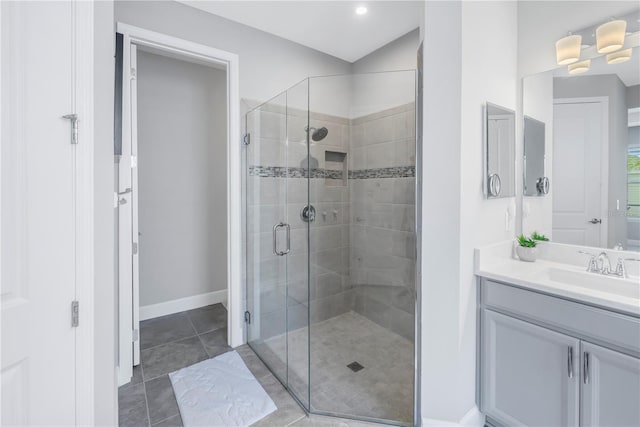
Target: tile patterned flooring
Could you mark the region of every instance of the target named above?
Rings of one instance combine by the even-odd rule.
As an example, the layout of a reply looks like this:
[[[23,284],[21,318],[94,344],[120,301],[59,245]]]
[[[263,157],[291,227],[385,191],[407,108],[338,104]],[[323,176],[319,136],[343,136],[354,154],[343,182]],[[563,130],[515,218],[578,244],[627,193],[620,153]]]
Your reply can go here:
[[[397,421],[410,425],[413,419],[414,348],[412,342],[352,311],[311,325],[311,406],[314,411],[344,414]],[[262,358],[273,366],[285,368],[284,360],[288,360],[289,368],[288,380],[293,391],[301,396],[305,396],[309,376],[307,345],[308,327],[290,332],[287,336],[275,336],[255,348]],[[365,367],[355,373],[347,366],[355,361]]]
[[[171,427],[182,427],[182,421],[170,381],[168,377],[168,373],[231,350],[227,345],[226,328],[226,309],[219,304],[141,322],[141,365],[135,368],[132,382],[119,388],[119,426],[144,427],[154,426]],[[306,414],[251,349],[246,344],[236,349],[246,364],[273,400],[278,409],[258,422],[253,426],[283,427],[287,426],[306,427],[375,427],[375,424]]]

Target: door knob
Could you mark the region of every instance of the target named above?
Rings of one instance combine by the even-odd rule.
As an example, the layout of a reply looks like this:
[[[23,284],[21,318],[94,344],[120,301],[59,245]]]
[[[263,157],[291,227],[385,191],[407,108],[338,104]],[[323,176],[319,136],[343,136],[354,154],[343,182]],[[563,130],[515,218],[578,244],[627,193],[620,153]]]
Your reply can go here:
[[[601,224],[602,222],[602,220],[600,219],[594,218],[589,221],[592,224]]]

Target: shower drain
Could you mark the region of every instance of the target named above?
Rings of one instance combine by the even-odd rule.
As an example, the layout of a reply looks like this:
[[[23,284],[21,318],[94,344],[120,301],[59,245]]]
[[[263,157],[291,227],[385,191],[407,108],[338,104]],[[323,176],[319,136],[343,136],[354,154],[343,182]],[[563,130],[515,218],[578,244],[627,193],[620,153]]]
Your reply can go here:
[[[357,372],[363,369],[365,367],[356,361],[355,361],[351,363],[346,366],[354,372]]]

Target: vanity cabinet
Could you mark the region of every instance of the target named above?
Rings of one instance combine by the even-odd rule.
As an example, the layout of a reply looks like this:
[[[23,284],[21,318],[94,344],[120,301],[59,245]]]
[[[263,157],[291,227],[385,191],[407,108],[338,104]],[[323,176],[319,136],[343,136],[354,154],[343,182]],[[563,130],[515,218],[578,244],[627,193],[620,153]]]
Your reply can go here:
[[[580,342],[576,339],[490,310],[483,310],[483,374],[482,393],[485,413],[490,414],[510,426],[522,425],[531,426],[578,426],[578,414],[579,382],[576,373]]]
[[[587,368],[582,380],[582,403],[581,412],[582,426],[640,426],[640,359],[636,358],[599,346],[583,342],[582,347],[583,369]]]
[[[552,296],[480,278],[479,306],[478,405],[492,426],[640,426],[640,360],[636,350],[640,345],[640,319]],[[603,341],[609,328],[618,328],[611,333],[612,342]],[[582,322],[574,322],[583,315]]]

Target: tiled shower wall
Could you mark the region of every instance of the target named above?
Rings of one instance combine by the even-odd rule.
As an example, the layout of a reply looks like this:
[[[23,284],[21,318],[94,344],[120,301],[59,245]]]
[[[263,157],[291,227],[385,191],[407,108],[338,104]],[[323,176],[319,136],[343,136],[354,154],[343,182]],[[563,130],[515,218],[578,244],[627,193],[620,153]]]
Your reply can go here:
[[[315,128],[326,127],[329,132],[326,138],[311,145],[310,173],[306,169],[306,113],[289,110],[287,117],[284,108],[266,106],[250,120],[257,120],[253,129],[247,188],[249,196],[248,236],[255,242],[250,247],[248,275],[260,281],[260,335],[262,339],[284,333],[287,320],[289,331],[307,325],[307,298],[311,303],[311,324],[354,310],[400,335],[413,339],[413,321],[415,286],[415,239],[414,235],[415,189],[415,112],[413,103],[351,120],[317,113],[310,113],[310,125]],[[272,251],[272,226],[281,220],[291,224],[291,253],[286,257],[276,257]],[[300,217],[300,210],[307,204],[307,184],[310,202],[316,208],[316,218],[310,228],[310,285],[307,291],[307,227]],[[302,179],[311,173],[311,180]],[[288,304],[288,317],[284,307]],[[288,147],[284,142],[288,136]]]
[[[412,103],[351,120],[350,172],[349,189],[351,206],[350,239],[350,280],[353,291],[353,310],[381,325],[411,340],[414,336],[415,274],[416,261],[415,222],[415,104]]]

